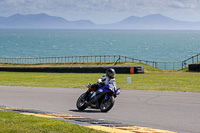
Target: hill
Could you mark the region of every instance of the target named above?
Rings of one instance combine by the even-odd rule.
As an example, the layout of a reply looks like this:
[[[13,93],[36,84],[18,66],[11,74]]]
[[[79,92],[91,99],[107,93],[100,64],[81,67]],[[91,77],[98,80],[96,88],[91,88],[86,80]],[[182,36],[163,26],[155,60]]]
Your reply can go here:
[[[55,29],[78,29],[87,28],[91,28],[96,25],[92,22],[88,20],[70,21],[60,17],[52,16],[47,15],[47,14],[42,13],[40,14],[31,14],[27,15],[15,14],[9,17],[0,17],[0,28],[33,28]]]
[[[94,24],[92,21],[88,20],[84,20],[70,21],[60,17],[52,16],[47,15],[47,14],[42,13],[40,14],[29,14],[27,15],[15,14],[9,17],[1,17],[0,15],[0,28],[21,28],[42,29],[118,29],[139,30],[200,30],[200,22],[190,22],[177,20],[164,16],[160,14],[154,14],[148,15],[143,17],[131,16],[119,22],[110,24],[98,25]]]
[[[200,29],[200,22],[193,22],[181,21],[177,20],[164,16],[160,14],[151,14],[153,15],[149,15],[142,17],[131,16],[119,22],[111,24],[103,25],[99,26],[102,28],[115,29],[146,29],[163,30],[161,29],[168,30],[189,30],[195,30]]]

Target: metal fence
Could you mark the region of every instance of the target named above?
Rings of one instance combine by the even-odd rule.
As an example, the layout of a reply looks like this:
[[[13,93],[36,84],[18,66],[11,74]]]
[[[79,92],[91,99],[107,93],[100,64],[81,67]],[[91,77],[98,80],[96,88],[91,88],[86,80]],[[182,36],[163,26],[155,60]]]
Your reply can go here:
[[[99,56],[76,56],[60,57],[47,57],[31,58],[0,58],[0,63],[23,64],[43,64],[60,63],[99,63],[109,63],[116,62],[118,58],[120,63],[123,59],[119,59],[121,58],[121,56],[119,55],[105,55],[101,56],[101,55]]]
[[[200,56],[200,54],[196,54],[198,55],[195,55],[187,59],[182,62],[182,68],[184,68],[188,66],[190,64],[192,64],[200,62],[199,58]]]
[[[199,62],[199,54],[197,55],[192,57],[182,62],[158,62],[143,60],[132,58],[126,56],[116,55],[108,55],[90,56],[76,56],[58,57],[48,57],[30,58],[0,58],[0,63],[15,64],[47,64],[66,63],[116,63],[125,62],[123,63],[130,62],[138,62],[146,64],[163,70],[176,70],[181,69],[185,67],[187,67],[188,64],[193,63]]]

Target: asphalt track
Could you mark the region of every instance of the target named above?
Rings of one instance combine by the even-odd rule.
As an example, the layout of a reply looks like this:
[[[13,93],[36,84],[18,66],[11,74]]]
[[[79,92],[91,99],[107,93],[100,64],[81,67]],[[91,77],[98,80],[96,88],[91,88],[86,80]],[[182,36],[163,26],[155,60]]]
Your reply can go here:
[[[26,108],[46,111],[65,114],[78,115],[85,117],[101,119],[110,120],[127,124],[132,124],[136,126],[141,126],[173,131],[181,133],[200,133],[200,93],[173,92],[147,91],[138,91],[122,90],[120,95],[116,99],[114,107],[107,113],[101,113],[99,110],[87,109],[84,111],[78,111],[75,105],[76,101],[80,94],[86,91],[85,89],[61,88],[20,87],[10,87],[0,86],[0,105],[15,107]]]

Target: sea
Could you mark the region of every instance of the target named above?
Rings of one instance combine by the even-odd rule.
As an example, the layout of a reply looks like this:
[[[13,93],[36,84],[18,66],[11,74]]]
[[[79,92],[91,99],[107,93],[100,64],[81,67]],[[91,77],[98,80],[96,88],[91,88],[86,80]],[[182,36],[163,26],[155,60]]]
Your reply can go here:
[[[0,57],[12,58],[29,57],[54,57],[77,56],[84,56],[107,55],[120,55],[130,57],[137,59],[153,61],[162,62],[177,62],[182,61],[192,56],[200,53],[200,31],[184,31],[162,30],[67,30],[27,29],[0,29]]]

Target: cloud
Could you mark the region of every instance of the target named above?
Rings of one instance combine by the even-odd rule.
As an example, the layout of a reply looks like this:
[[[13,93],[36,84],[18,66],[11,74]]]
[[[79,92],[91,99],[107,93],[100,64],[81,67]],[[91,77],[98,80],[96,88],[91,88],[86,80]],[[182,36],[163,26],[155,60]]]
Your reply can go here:
[[[194,9],[199,7],[200,6],[200,2],[199,2],[195,0],[190,0],[188,1],[175,1],[170,4],[172,5],[169,5],[170,7],[175,8],[180,8],[187,9],[185,8],[190,9]]]

